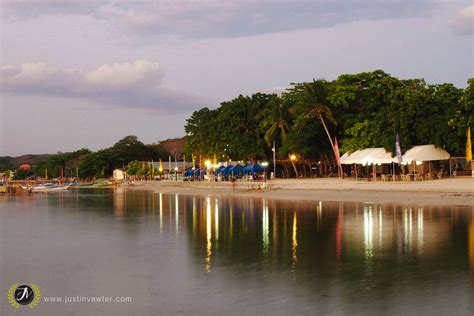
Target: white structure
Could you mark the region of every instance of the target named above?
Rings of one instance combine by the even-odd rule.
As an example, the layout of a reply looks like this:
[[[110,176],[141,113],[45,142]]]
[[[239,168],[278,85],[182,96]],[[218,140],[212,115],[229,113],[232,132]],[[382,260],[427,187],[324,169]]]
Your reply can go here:
[[[371,164],[389,164],[393,162],[398,162],[395,156],[392,159],[392,153],[388,152],[383,148],[366,148],[368,149],[358,150],[353,153],[345,153],[341,158],[341,164],[360,164],[364,165]]]
[[[125,172],[123,170],[119,169],[115,169],[114,171],[113,169],[113,179],[116,180],[124,180],[125,178]]]
[[[443,149],[436,147],[432,144],[428,145],[423,145],[415,146],[406,152],[403,156],[403,162],[408,163],[414,161],[418,161],[422,162],[424,161],[447,160],[450,158],[450,154]]]

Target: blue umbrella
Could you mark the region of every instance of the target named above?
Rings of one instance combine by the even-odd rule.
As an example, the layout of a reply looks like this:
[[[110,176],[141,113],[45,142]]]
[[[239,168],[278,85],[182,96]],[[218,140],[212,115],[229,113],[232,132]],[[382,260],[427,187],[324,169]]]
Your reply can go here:
[[[228,166],[224,168],[222,172],[225,174],[223,175],[227,177],[230,173],[231,175],[231,171],[233,167],[232,165],[228,165]]]
[[[265,169],[260,165],[258,163],[254,163],[247,166],[243,169],[245,173],[252,173],[253,176],[255,173],[259,173],[264,172]]]
[[[232,175],[238,175],[243,173],[244,167],[242,165],[238,164],[234,166],[228,171],[230,171]]]
[[[220,166],[216,171],[216,175],[218,175],[218,174],[223,172],[225,168],[224,166]]]

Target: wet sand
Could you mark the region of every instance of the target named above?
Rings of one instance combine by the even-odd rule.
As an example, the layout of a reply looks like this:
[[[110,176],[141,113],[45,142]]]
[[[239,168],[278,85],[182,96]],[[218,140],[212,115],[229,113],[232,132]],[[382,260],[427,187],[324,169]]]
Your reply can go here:
[[[206,194],[244,196],[262,196],[272,199],[281,199],[319,201],[339,201],[417,203],[422,204],[453,205],[474,206],[474,178],[468,177],[459,178],[412,182],[389,182],[358,180],[330,178],[316,179],[279,179],[268,181],[266,190],[262,192],[257,188],[262,186],[263,182],[236,182],[234,188],[231,182],[211,182],[207,181],[197,182],[188,182],[167,180],[163,181],[147,181],[139,182],[132,186],[123,185],[132,189],[152,190],[156,192],[187,194]]]

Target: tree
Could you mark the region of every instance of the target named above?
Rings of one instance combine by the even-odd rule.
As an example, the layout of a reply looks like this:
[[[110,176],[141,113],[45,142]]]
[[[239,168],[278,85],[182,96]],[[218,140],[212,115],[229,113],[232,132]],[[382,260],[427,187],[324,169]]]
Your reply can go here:
[[[110,148],[111,157],[116,168],[117,167],[122,166],[128,163],[133,160],[149,160],[153,159],[150,148],[140,141],[139,141],[137,136],[133,135],[130,135],[125,137],[120,140]]]
[[[136,160],[133,161],[132,161],[126,166],[125,170],[129,175],[140,176],[145,176],[151,174],[151,168],[146,164],[140,161]]]
[[[21,169],[19,169],[15,171],[13,176],[13,180],[24,180],[29,178],[33,175],[33,171],[31,170]]]
[[[79,176],[82,178],[103,177],[112,174],[114,163],[112,159],[112,154],[110,149],[104,149],[89,154],[84,157],[79,166]]]
[[[297,120],[303,126],[316,118],[320,121],[324,128],[335,157],[337,156],[332,137],[327,127],[325,120],[326,119],[330,122],[336,125],[336,121],[333,116],[328,98],[329,96],[329,83],[323,79],[317,80],[294,85],[293,92],[298,94],[298,101],[296,105],[296,111],[301,114]],[[342,169],[339,165],[340,171],[342,175]]]
[[[281,144],[285,142],[289,129],[290,119],[291,121],[289,110],[288,103],[285,103],[282,99],[276,96],[271,100],[269,102],[269,106],[262,111],[263,118],[261,122],[262,127],[266,130],[264,138],[266,143],[267,143],[268,147],[272,147],[272,142],[279,138]]]

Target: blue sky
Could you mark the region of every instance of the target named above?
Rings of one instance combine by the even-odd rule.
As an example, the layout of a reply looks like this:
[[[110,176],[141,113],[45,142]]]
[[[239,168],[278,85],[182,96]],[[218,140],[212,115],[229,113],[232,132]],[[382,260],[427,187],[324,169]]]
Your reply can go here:
[[[281,91],[291,83],[320,78],[333,79],[342,74],[382,69],[401,78],[425,78],[428,83],[451,82],[463,88],[467,79],[474,76],[473,6],[471,1],[359,0],[355,1],[327,0],[266,1],[260,0],[237,1],[197,0],[179,1],[19,0],[2,0],[0,68],[1,97],[0,112],[0,155],[14,155],[30,153],[51,153],[85,147],[96,149],[109,146],[124,135],[135,134],[146,144],[170,137],[184,136],[184,120],[195,110],[204,106],[215,107],[223,100],[259,91]]]

